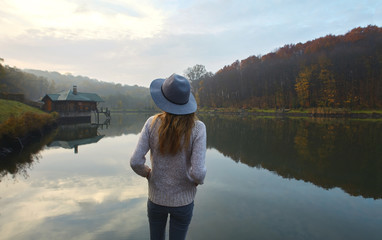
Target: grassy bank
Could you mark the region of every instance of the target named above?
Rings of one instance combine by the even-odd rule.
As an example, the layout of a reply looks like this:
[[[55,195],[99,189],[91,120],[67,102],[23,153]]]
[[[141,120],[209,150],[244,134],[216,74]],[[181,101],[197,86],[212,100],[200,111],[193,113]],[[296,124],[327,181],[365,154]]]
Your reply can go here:
[[[42,131],[46,126],[50,126],[55,123],[57,117],[57,113],[49,114],[37,109],[16,101],[6,100],[0,99],[0,143],[5,140],[15,138],[20,138],[24,137],[33,132]]]
[[[23,113],[30,112],[39,114],[43,114],[44,112],[38,109],[16,101],[0,99],[0,124],[5,121],[10,117],[13,116],[13,117],[17,117],[23,114]]]

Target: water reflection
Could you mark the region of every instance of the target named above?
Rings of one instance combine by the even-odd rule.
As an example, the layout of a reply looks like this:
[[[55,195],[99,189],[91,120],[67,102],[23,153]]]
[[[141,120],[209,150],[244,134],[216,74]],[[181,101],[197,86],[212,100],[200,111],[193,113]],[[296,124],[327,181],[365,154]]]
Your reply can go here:
[[[29,177],[28,170],[32,168],[33,164],[38,161],[40,157],[39,152],[43,149],[45,145],[52,141],[57,132],[55,130],[44,136],[35,136],[31,143],[25,146],[21,151],[12,153],[0,159],[0,183],[3,178],[9,174],[15,179],[17,175],[21,175],[25,178]]]
[[[208,136],[207,165],[208,171],[205,184],[198,188],[194,213],[188,236],[188,240],[212,239],[379,239],[381,235],[382,199],[374,200],[365,196],[380,198],[378,174],[381,168],[378,145],[381,140],[381,125],[377,122],[283,119],[244,118],[217,116],[199,116],[207,125]],[[146,207],[147,197],[147,180],[135,174],[130,168],[129,159],[136,145],[139,133],[148,115],[113,115],[110,126],[98,126],[97,136],[104,136],[96,143],[80,145],[78,154],[73,154],[73,148],[47,147],[38,153],[39,160],[28,173],[29,179],[14,179],[4,178],[0,184],[0,239],[147,239],[149,235]],[[363,197],[353,197],[336,187],[354,189]],[[64,138],[56,131],[55,135],[41,143],[51,144],[55,140]],[[95,134],[90,129],[88,134],[82,135],[91,138]],[[62,135],[74,135],[68,131]],[[369,177],[377,180],[372,183]],[[353,169],[357,164],[359,171]],[[363,156],[360,161],[356,157]]]
[[[138,134],[141,130],[143,126],[143,125],[149,116],[152,116],[149,114],[113,114],[111,119],[110,124],[107,129],[103,128],[104,127],[99,128],[99,132],[107,137],[113,137],[120,136],[128,134]]]
[[[261,167],[274,172],[283,177],[307,181],[326,189],[339,187],[351,195],[378,199],[382,198],[382,147],[382,122],[376,121],[315,119],[265,118],[226,116],[199,116],[207,124],[208,147],[214,148],[235,161],[244,163],[252,167]]]
[[[105,136],[98,133],[99,125],[85,123],[83,124],[61,125],[58,128],[57,133],[54,138],[55,139],[46,146],[51,147],[59,147],[69,149],[74,149],[74,153],[77,154],[79,146],[83,145],[96,143]]]
[[[50,139],[45,141],[39,154],[40,160],[29,172],[30,178],[13,181],[5,177],[1,183],[0,194],[0,204],[2,208],[0,212],[0,239],[145,239],[148,234],[147,217],[142,213],[147,199],[146,182],[134,174],[130,168],[128,159],[137,141],[136,135],[145,122],[139,117],[122,117],[115,116],[108,127],[104,126],[70,125],[61,126]],[[86,144],[79,145],[79,154],[73,154],[73,147],[85,140]],[[88,144],[90,139],[96,138],[96,136],[104,136],[96,143]],[[58,142],[67,142],[58,146],[43,148],[45,144],[52,146]],[[68,149],[60,146],[68,146]],[[114,136],[125,135],[118,137]]]
[[[40,153],[45,147],[52,148],[74,149],[76,155],[79,151],[79,146],[83,145],[94,144],[96,143],[106,136],[107,137],[114,137],[129,134],[138,134],[143,126],[144,122],[148,118],[149,114],[113,114],[113,117],[108,124],[71,124],[61,125],[47,135],[42,137],[35,137],[34,141],[19,152],[14,153],[1,158],[0,165],[0,181],[4,176],[11,175],[13,179],[20,175],[26,178],[29,176],[28,172],[32,167],[40,158]]]
[[[202,115],[198,117],[207,125],[208,147],[215,149],[237,162],[241,162],[249,166],[264,168],[276,173],[285,178],[292,178],[313,183],[318,186],[328,189],[339,187],[351,195],[356,196],[370,197],[376,199],[382,198],[382,150],[382,121],[377,121],[314,119],[266,118],[227,116],[222,115],[214,116]],[[145,114],[114,114],[110,125],[93,125],[89,124],[69,125],[63,125],[47,136],[37,139],[33,144],[29,145],[21,152],[10,155],[7,159],[0,161],[0,179],[8,174],[13,176],[20,175],[27,177],[28,171],[39,158],[39,153],[46,145],[50,148],[57,148],[74,149],[74,153],[79,153],[79,147],[90,144],[95,144],[103,138],[114,137],[129,134],[138,134],[149,115]]]

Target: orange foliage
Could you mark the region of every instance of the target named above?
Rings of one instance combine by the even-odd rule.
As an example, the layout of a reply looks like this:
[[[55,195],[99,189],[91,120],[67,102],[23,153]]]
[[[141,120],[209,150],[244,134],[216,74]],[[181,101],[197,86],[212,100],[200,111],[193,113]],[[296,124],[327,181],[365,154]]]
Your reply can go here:
[[[353,29],[345,35],[343,37],[344,41],[351,42],[355,42],[365,38],[372,33],[382,33],[382,29],[376,26],[370,25],[369,25],[365,28],[359,27]]]
[[[18,117],[13,116],[9,118],[4,122],[0,126],[0,140],[6,137],[11,138],[24,137],[29,133],[35,131],[41,130],[44,126],[53,124],[57,117],[57,114],[40,114],[29,112],[27,112]]]

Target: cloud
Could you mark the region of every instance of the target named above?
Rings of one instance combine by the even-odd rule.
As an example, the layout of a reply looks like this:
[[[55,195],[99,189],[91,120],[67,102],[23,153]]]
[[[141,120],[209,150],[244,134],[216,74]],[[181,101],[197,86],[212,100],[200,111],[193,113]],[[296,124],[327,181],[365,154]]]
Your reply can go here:
[[[51,180],[40,178],[30,183],[21,183],[17,184],[17,192],[14,187],[8,191],[2,191],[7,197],[7,201],[4,202],[6,207],[1,210],[1,215],[7,217],[0,219],[2,230],[2,236],[8,239],[12,239],[18,235],[24,235],[31,236],[36,233],[36,229],[39,233],[50,234],[50,229],[46,229],[50,221],[58,221],[62,218],[74,218],[78,216],[88,224],[95,219],[87,219],[93,216],[97,216],[103,231],[119,231],[107,222],[114,221],[119,224],[125,223],[126,224],[131,223],[131,228],[137,225],[134,219],[129,218],[129,214],[142,215],[145,219],[143,212],[144,208],[133,209],[126,209],[126,204],[139,199],[139,202],[145,202],[147,198],[147,185],[139,176],[129,176],[121,176],[91,177],[81,176],[55,179]],[[102,207],[118,205],[119,210],[110,213]],[[74,225],[70,228],[76,229]],[[85,233],[82,228],[81,233]],[[103,213],[100,217],[99,212]],[[95,236],[96,232],[91,234]]]
[[[0,6],[5,16],[0,19],[0,30],[7,33],[8,36],[16,37],[21,36],[31,36],[37,38],[51,37],[55,38],[75,40],[94,39],[136,39],[152,37],[160,32],[163,26],[163,13],[149,4],[142,4],[142,1],[138,2],[134,1],[96,1],[88,4],[84,1],[60,0],[51,1],[47,0],[3,0]]]

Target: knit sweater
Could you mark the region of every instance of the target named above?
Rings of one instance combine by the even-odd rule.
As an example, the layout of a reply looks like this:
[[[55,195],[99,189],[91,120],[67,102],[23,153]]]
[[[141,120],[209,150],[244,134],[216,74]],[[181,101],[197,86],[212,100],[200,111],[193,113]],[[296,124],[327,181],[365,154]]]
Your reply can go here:
[[[149,174],[148,181],[149,190],[148,194],[151,201],[159,205],[173,207],[183,206],[191,203],[195,197],[197,184],[203,184],[206,173],[205,161],[206,145],[206,128],[203,122],[197,120],[192,130],[190,142],[189,146],[180,151],[175,155],[163,155],[159,152],[158,129],[161,122],[160,118],[157,118],[155,124],[151,125],[154,118],[152,115],[146,122],[141,132],[137,146],[130,160],[130,164],[133,170],[140,176],[145,177]],[[149,166],[145,164],[146,160],[145,156],[150,149],[151,173]]]

